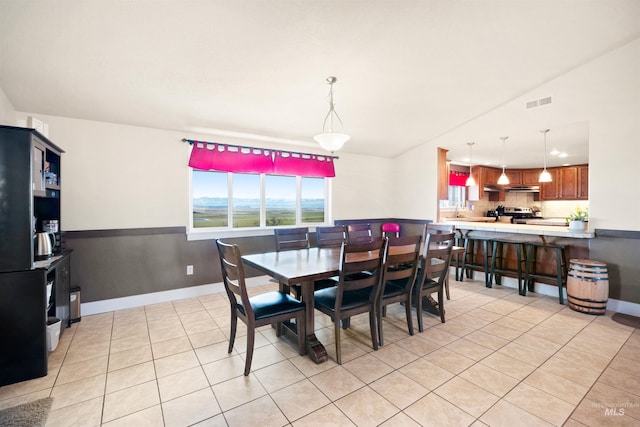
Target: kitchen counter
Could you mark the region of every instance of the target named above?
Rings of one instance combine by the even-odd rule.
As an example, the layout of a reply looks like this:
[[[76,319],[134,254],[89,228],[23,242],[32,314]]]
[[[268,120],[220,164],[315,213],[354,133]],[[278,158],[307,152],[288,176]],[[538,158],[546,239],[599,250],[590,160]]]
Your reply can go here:
[[[440,224],[453,224],[458,230],[467,231],[473,230],[485,232],[490,232],[544,236],[567,238],[587,239],[595,237],[595,233],[587,229],[583,231],[579,231],[569,230],[568,226],[563,227],[550,225],[515,224],[500,222],[482,222],[468,221],[456,219],[459,221],[451,220]]]
[[[494,217],[455,217],[450,218],[444,218],[442,219],[448,223],[459,221],[466,222],[496,222],[496,218]]]

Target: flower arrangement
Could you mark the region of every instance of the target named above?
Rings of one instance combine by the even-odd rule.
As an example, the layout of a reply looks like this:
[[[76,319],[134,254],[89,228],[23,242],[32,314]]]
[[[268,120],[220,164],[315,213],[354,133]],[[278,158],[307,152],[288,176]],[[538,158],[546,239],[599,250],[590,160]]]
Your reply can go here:
[[[579,206],[577,206],[574,211],[570,213],[568,219],[567,217],[567,221],[578,221],[585,222],[588,218],[588,208],[583,209]]]

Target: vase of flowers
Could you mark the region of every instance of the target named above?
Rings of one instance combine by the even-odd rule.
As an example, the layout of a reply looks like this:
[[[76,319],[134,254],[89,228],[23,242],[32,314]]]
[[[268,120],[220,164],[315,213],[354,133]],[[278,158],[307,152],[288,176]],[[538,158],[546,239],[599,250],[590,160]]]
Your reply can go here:
[[[585,223],[588,219],[588,209],[586,208],[584,209],[579,206],[574,209],[574,211],[570,213],[568,218],[566,219],[569,225],[569,230],[575,230],[580,231],[585,229]]]

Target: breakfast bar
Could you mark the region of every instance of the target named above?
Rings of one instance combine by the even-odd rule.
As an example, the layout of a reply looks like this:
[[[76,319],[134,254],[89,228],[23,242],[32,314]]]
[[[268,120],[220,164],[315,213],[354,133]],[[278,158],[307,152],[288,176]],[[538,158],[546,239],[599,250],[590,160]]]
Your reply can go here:
[[[596,235],[587,229],[578,231],[570,229],[566,226],[554,226],[474,221],[453,219],[442,223],[454,225],[462,240],[478,240],[508,242],[514,243],[500,248],[500,271],[505,275],[518,278],[520,293],[525,296],[527,290],[534,291],[534,281],[557,286],[566,282],[567,259],[576,258],[589,258],[589,240]],[[469,245],[470,251],[465,252],[465,260],[470,259],[472,265],[484,267],[487,286],[491,287],[492,275],[488,265],[496,266],[492,259],[491,245]],[[525,274],[516,273],[520,271],[527,271],[529,281],[523,280]],[[563,294],[559,289],[559,302],[563,304]]]

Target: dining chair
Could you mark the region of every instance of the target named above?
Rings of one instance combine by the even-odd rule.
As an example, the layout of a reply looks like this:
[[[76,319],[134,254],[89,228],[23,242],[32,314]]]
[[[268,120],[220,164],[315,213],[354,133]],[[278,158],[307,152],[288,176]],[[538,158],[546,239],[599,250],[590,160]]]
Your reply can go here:
[[[308,227],[298,227],[296,228],[274,228],[274,234],[276,242],[276,251],[303,249],[307,249],[310,247]]]
[[[430,234],[455,233],[455,226],[452,224],[442,224],[426,223],[423,235],[423,240],[426,241],[426,235]],[[456,252],[455,259],[455,277],[457,281],[458,279],[460,267],[460,254]],[[446,299],[450,301],[449,276],[447,276],[444,286]],[[457,242],[457,235],[454,239],[454,247]],[[452,257],[453,260],[453,254]]]
[[[345,228],[341,225],[336,226],[320,226],[316,227],[316,243],[318,248],[325,247],[340,247],[343,242],[345,242]]]
[[[409,336],[414,334],[412,319],[412,293],[417,275],[422,235],[388,238],[388,247],[379,294],[377,301],[377,322],[379,345],[384,346],[383,329],[383,318],[386,314],[386,306],[397,302],[405,304],[406,317]]]
[[[451,252],[454,240],[454,233],[442,233],[438,234],[427,234],[425,239],[422,259],[420,263],[421,267],[414,288],[414,296],[416,307],[419,332],[423,332],[424,329],[423,324],[422,311],[424,299],[428,299],[427,303],[438,309],[442,324],[445,323],[444,296],[443,290],[445,281],[448,275],[451,258]],[[436,303],[431,297],[431,293],[438,292],[438,300]]]
[[[275,243],[277,252],[289,250],[293,250],[306,249],[310,248],[309,233],[308,227],[298,227],[294,228],[274,228]],[[280,290],[284,292],[293,291],[297,299],[301,299],[301,286],[296,284],[290,286],[280,283]]]
[[[365,243],[370,242],[373,240],[371,228],[371,224],[348,224],[347,227],[347,240],[349,244],[356,243]]]
[[[400,225],[396,223],[384,223],[381,227],[382,238],[383,237],[391,236],[400,237]]]
[[[314,291],[314,305],[317,310],[329,316],[334,324],[334,333],[337,363],[342,364],[341,351],[341,341],[340,337],[341,321],[348,320],[355,315],[369,312],[369,324],[373,350],[378,350],[378,343],[376,327],[376,301],[382,276],[383,264],[387,249],[387,239],[378,239],[367,243],[351,244],[343,243],[341,249],[339,271],[339,280],[337,286],[320,290]]]
[[[229,339],[228,353],[232,352],[235,340],[237,328],[237,319],[239,318],[247,325],[247,339],[244,375],[249,375],[253,354],[256,328],[271,324],[276,324],[276,335],[280,337],[282,330],[282,322],[291,319],[295,319],[296,323],[299,354],[303,355],[305,351],[305,304],[281,291],[271,291],[249,297],[247,290],[243,265],[240,251],[237,245],[224,243],[218,239],[216,243],[218,249],[224,286],[231,306],[231,329]]]

